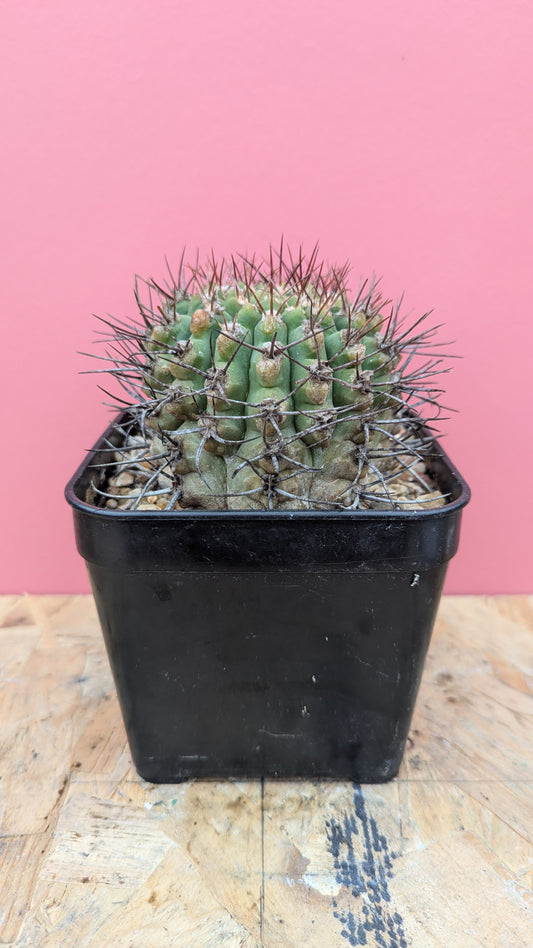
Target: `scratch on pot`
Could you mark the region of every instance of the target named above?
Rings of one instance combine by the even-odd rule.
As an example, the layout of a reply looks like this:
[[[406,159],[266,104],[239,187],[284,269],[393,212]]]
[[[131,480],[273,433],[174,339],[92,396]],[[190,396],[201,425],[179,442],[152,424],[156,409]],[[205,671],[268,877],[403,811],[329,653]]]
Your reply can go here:
[[[354,655],[353,658],[359,664],[365,667],[372,669],[373,672],[383,678],[388,680],[392,680],[394,676],[383,671],[377,668],[374,663],[370,661],[366,661],[358,656]]]
[[[343,927],[341,933],[350,946],[375,945],[381,948],[407,948],[403,919],[391,904],[389,881],[393,875],[393,864],[396,854],[390,851],[385,836],[380,833],[374,818],[368,816],[361,786],[354,783],[354,810],[343,814],[339,821],[333,819],[326,823],[329,850],[333,857],[336,871],[336,881],[350,891],[355,901],[353,910],[340,909],[337,901],[333,900],[334,914]]]
[[[276,738],[293,739],[302,737],[302,734],[297,732],[296,733],[292,732],[288,733],[282,732],[276,732],[268,730],[263,728],[259,728],[257,732]]]

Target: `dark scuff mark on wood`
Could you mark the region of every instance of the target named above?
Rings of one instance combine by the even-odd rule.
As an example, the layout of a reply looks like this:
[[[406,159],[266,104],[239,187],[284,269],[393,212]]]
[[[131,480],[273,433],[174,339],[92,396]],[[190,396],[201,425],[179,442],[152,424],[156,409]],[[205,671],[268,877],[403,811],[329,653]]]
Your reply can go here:
[[[337,882],[349,890],[356,901],[354,908],[347,911],[340,908],[337,901],[333,901],[335,917],[342,923],[342,935],[350,946],[375,945],[381,948],[408,948],[402,916],[394,911],[388,882],[393,877],[393,864],[396,854],[390,851],[385,837],[379,830],[374,818],[369,816],[366,809],[363,791],[359,784],[354,784],[354,808],[352,812],[345,812],[339,821],[332,819],[326,823],[329,850],[334,860]]]

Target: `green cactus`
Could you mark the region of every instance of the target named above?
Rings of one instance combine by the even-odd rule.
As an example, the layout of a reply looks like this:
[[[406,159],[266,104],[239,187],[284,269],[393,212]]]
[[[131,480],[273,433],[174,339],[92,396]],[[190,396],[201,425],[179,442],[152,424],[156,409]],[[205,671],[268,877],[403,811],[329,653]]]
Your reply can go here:
[[[178,276],[162,286],[152,280],[143,283],[147,297],[143,301],[138,283],[135,292],[144,326],[112,325],[111,369],[128,396],[128,420],[124,422],[124,440],[115,453],[116,470],[93,488],[103,504],[134,509],[252,509],[421,508],[446,502],[432,484],[424,465],[432,444],[421,413],[429,405],[432,422],[438,413],[438,392],[433,385],[441,359],[427,355],[435,329],[421,329],[421,320],[406,329],[397,307],[382,298],[376,284],[364,284],[352,299],[346,287],[347,267],[337,269],[318,262],[316,248],[311,257],[286,255],[282,248],[263,261],[241,257],[225,262],[185,268],[182,259]]]

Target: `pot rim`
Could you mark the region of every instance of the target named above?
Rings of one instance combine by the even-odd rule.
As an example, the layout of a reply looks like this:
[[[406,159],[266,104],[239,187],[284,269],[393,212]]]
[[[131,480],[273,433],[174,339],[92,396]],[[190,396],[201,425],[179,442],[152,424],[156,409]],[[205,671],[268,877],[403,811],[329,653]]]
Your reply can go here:
[[[280,522],[298,520],[307,521],[331,521],[351,519],[377,521],[389,518],[415,520],[440,519],[465,507],[471,499],[471,490],[436,438],[430,435],[433,444],[437,449],[433,466],[447,469],[456,497],[442,507],[436,508],[409,510],[384,509],[364,510],[337,509],[333,510],[232,510],[228,509],[212,510],[197,508],[175,511],[122,510],[96,507],[78,496],[76,490],[82,477],[100,449],[105,439],[109,439],[120,421],[127,415],[126,411],[118,414],[105,430],[67,483],[64,494],[69,505],[86,515],[117,521],[129,521],[133,519],[143,521],[204,520],[222,521],[229,520],[250,520]]]

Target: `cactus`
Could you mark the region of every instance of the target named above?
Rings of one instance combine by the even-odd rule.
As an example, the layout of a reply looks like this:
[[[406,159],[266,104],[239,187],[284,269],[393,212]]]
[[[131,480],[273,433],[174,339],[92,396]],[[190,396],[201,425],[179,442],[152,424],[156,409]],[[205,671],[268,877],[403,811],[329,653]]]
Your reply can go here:
[[[407,326],[397,306],[382,298],[376,282],[364,282],[352,298],[347,288],[348,267],[334,268],[319,261],[317,247],[309,257],[288,253],[282,247],[262,260],[240,256],[230,260],[186,267],[182,256],[177,276],[163,283],[137,280],[135,293],[142,323],[106,323],[108,371],[119,381],[127,397],[119,402],[129,410],[120,430],[121,444],[108,444],[111,455],[93,484],[91,499],[108,506],[135,509],[363,509],[372,508],[421,509],[446,503],[427,473],[427,459],[433,445],[427,428],[440,414],[435,378],[440,371],[441,357],[431,354],[435,328],[423,328],[424,317]]]

